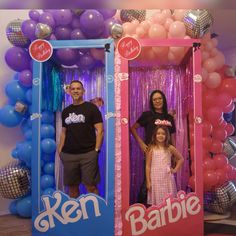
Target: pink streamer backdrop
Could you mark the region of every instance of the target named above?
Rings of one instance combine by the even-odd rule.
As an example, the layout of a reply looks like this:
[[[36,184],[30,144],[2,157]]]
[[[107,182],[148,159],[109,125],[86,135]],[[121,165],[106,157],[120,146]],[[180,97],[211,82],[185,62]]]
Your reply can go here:
[[[183,168],[176,176],[177,188],[186,191],[188,190],[187,186],[189,175],[189,165],[188,142],[187,115],[190,109],[193,109],[193,101],[192,64],[192,60],[190,60],[187,65],[179,66],[157,67],[130,67],[129,71],[130,85],[130,99],[129,103],[130,107],[130,126],[134,123],[143,111],[149,110],[149,96],[152,91],[156,89],[162,90],[166,95],[168,106],[168,110],[176,112],[175,118],[176,128],[176,146],[183,155],[185,160]],[[131,134],[130,137],[130,194],[130,204],[137,202],[137,196],[142,183],[144,174],[143,161],[143,154]],[[140,128],[138,131],[142,138],[144,136],[143,129]]]

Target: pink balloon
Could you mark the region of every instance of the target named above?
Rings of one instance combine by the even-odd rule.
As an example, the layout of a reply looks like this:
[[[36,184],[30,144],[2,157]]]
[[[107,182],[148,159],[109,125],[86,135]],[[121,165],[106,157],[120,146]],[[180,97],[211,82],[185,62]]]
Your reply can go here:
[[[215,71],[217,67],[216,62],[213,58],[209,58],[207,59],[203,62],[203,66],[210,74],[210,72],[214,72]]]
[[[139,21],[137,20],[132,20],[131,23],[132,24],[136,27],[135,28],[139,26]]]
[[[213,89],[214,89],[220,86],[221,82],[221,77],[219,73],[215,72],[212,72],[208,74],[208,76],[204,82],[204,83],[208,88]]]
[[[169,31],[169,29],[170,25],[174,22],[173,19],[169,18],[167,18],[164,24],[165,29],[168,31]]]
[[[213,49],[213,45],[211,41],[209,41],[204,45],[206,50],[209,51],[211,51]]]
[[[166,18],[171,18],[172,14],[170,9],[165,9],[163,10],[162,10],[161,14]]]
[[[223,143],[220,141],[216,139],[212,139],[212,144],[210,150],[212,153],[219,154],[217,153],[222,153],[223,149]]]
[[[140,23],[141,28],[142,26],[143,28],[146,32],[149,30],[149,29],[151,25],[149,21],[147,20],[143,21]]]
[[[141,38],[145,37],[146,33],[146,32],[142,26],[138,26],[136,29],[136,33],[139,38]]]
[[[216,69],[220,69],[225,63],[225,57],[223,53],[219,51],[218,53],[214,58],[214,59],[216,63]]]
[[[157,57],[160,57],[167,56],[169,49],[168,47],[152,47],[153,50]]]
[[[202,74],[201,72],[202,75],[203,81],[204,83],[207,78],[208,76],[208,71],[204,68],[202,68]]]
[[[222,117],[223,113],[222,115],[222,111],[221,108],[214,106],[216,107],[209,107],[209,108],[206,112],[206,116],[208,120],[212,123],[212,121],[216,120],[219,121]]]
[[[184,38],[184,37],[186,33],[186,29],[184,23],[180,21],[175,21],[170,25],[169,29],[169,33],[171,38]]]
[[[166,17],[162,14],[158,12],[155,14],[154,14],[153,18],[153,22],[159,24],[163,25],[165,23]]]
[[[213,161],[214,159],[216,169],[220,169],[224,167],[224,166],[228,164],[228,158],[223,154],[218,154],[214,156]]]
[[[150,38],[162,39],[166,39],[167,38],[167,34],[165,29],[162,25],[158,24],[152,24],[150,28],[148,34]]]
[[[135,33],[136,28],[137,27],[129,22],[126,22],[122,25],[124,34],[129,34],[130,35]]]
[[[203,147],[209,150],[211,148],[212,142],[212,138],[208,136],[204,136],[203,135],[202,140]]]
[[[170,52],[171,52],[177,57],[182,56],[183,58],[185,50],[184,47],[171,47],[169,48]]]
[[[231,103],[227,106],[223,108],[223,113],[228,113],[232,112],[235,108],[234,102]]]
[[[215,172],[211,170],[206,170],[208,171],[204,171],[203,176],[204,190],[206,191],[210,190],[210,189],[215,187],[219,180],[219,178],[215,173]]]
[[[231,78],[227,78],[223,79],[223,80],[220,87],[220,91],[224,92],[228,94],[233,98],[235,98],[236,96],[236,80],[235,80]]]
[[[226,132],[227,132],[227,136],[229,136],[233,135],[233,134],[235,130],[234,126],[232,125],[234,124],[228,123],[227,124],[225,128]]]
[[[216,168],[214,160],[212,158],[206,157],[208,158],[204,158],[203,161],[203,169],[204,171],[211,170],[215,170]]]
[[[217,127],[219,128],[214,128],[212,132],[212,137],[213,139],[217,139],[222,141],[226,141],[225,140],[227,137],[227,132],[226,130],[221,128],[222,127]]]
[[[193,174],[189,179],[188,183],[190,187],[191,187],[194,192],[195,190],[195,177]]]
[[[208,89],[207,89],[203,95],[203,107],[207,107],[207,108],[215,105],[215,102],[217,94],[214,90]]]
[[[217,186],[221,186],[222,184],[228,180],[228,175],[225,171],[224,169],[216,169],[215,171],[216,177],[217,175],[218,181]]]
[[[219,106],[223,108],[222,109],[232,104],[232,98],[229,94],[225,93],[220,93],[217,98],[218,102],[217,100]]]
[[[208,121],[204,121],[202,124],[202,132],[203,136],[206,136],[211,135],[213,127],[212,126],[210,122]]]
[[[175,9],[173,15],[173,16],[176,21],[182,21],[184,16],[187,11],[186,9]]]
[[[213,38],[211,39],[213,47],[216,47],[218,45],[218,41],[217,38]]]
[[[202,60],[203,62],[209,58],[210,57],[210,53],[204,50],[203,52],[202,50]]]

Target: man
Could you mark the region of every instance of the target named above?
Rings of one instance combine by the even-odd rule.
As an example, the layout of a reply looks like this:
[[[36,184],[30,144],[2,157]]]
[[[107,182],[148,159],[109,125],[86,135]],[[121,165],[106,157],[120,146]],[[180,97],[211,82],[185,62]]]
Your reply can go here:
[[[89,102],[83,101],[83,96],[85,91],[82,82],[75,80],[70,83],[69,91],[74,103],[66,107],[62,112],[62,129],[58,151],[59,154],[64,166],[64,184],[69,186],[69,196],[76,199],[79,195],[79,184],[83,182],[88,192],[98,194],[97,184],[100,180],[100,176],[98,162],[98,154],[99,154],[103,139],[103,122],[101,113],[97,107],[97,106]]]

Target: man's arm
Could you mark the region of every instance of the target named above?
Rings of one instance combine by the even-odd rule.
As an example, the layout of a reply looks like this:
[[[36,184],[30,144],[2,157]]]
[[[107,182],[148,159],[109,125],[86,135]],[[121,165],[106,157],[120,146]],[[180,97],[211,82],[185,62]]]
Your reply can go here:
[[[94,126],[96,130],[96,141],[95,150],[100,150],[102,145],[104,133],[103,124],[101,121],[100,123],[98,123],[94,124]]]
[[[62,127],[60,138],[60,140],[57,150],[59,155],[61,152],[65,142],[66,132],[66,128],[64,127]]]

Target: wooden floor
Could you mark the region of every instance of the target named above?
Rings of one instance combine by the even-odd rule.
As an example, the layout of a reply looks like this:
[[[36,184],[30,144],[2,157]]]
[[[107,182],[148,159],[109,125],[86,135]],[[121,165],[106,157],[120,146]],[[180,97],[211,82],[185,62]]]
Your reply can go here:
[[[31,219],[27,219],[18,217],[14,215],[2,215],[4,216],[0,216],[0,236],[31,236]],[[208,236],[236,236],[236,204],[232,209],[231,216],[228,218],[223,220],[208,222],[205,221],[204,227],[205,235]]]
[[[27,219],[18,217],[14,215],[3,215],[5,216],[0,216],[0,236],[31,236],[31,219]]]

